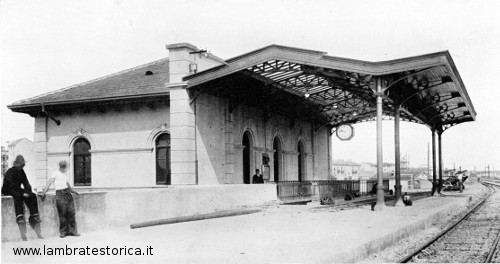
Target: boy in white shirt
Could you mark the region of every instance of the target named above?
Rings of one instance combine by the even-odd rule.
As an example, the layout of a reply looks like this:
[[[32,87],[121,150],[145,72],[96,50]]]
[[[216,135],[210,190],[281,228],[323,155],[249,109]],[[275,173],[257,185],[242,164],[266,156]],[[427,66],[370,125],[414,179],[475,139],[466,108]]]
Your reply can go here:
[[[45,200],[46,192],[53,183],[56,191],[56,202],[60,225],[60,237],[62,238],[68,236],[79,236],[76,225],[75,214],[75,210],[74,201],[71,193],[74,193],[78,195],[78,193],[71,188],[68,177],[67,172],[67,161],[60,161],[59,164],[59,170],[58,170],[52,174],[42,195],[42,200]]]

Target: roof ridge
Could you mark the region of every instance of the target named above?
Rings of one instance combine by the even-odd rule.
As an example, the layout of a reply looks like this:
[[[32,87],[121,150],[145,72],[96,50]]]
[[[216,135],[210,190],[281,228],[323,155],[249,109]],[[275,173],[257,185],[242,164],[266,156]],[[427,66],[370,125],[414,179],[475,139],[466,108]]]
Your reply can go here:
[[[49,95],[57,93],[88,84],[102,80],[122,74],[130,72],[138,69],[156,64],[164,61],[169,59],[169,57],[164,57],[166,58],[159,59],[149,63],[144,64],[130,68],[114,73],[99,77],[91,80],[76,84],[65,87],[52,91],[47,92],[36,96],[25,99],[20,100],[13,103],[10,105],[15,105],[20,104],[24,102],[32,100]]]
[[[292,50],[300,52],[312,53],[320,55],[324,55],[328,54],[326,52],[308,49],[299,48],[295,47],[276,44],[271,44],[261,48],[253,50],[249,52],[226,59],[225,63],[227,63],[241,59],[243,57],[248,56],[252,54],[256,54],[272,48],[285,49]]]
[[[32,143],[34,142],[25,137],[22,138],[16,139],[17,140],[10,141],[8,145],[9,147],[15,145],[21,141],[25,139],[26,140],[27,140]]]

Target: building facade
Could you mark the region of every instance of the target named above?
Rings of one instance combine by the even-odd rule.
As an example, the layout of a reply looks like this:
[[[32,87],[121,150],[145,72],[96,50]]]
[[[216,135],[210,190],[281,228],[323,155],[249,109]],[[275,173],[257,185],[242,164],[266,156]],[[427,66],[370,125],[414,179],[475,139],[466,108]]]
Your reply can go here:
[[[3,146],[1,148],[1,169],[2,177],[6,171],[9,167],[9,161],[8,148]]]
[[[50,173],[56,169],[60,160],[69,161],[71,183],[78,188],[116,188],[161,187],[172,185],[198,185],[249,184],[256,169],[262,170],[266,182],[289,181],[298,181],[329,178],[330,130],[328,126],[318,128],[304,117],[291,120],[288,116],[268,111],[268,107],[258,103],[236,103],[226,96],[202,92],[195,93],[184,87],[183,77],[223,64],[224,61],[210,54],[197,54],[200,50],[187,43],[167,45],[170,57],[101,78],[14,103],[10,108],[21,109],[35,118],[35,186],[43,188]],[[235,94],[243,86],[252,85],[247,83],[235,83],[230,86]]]
[[[361,169],[361,165],[355,162],[348,160],[334,160],[332,163],[332,168],[333,176],[338,180],[359,180],[360,178]]]
[[[8,143],[7,150],[7,156],[6,160],[8,164],[8,168],[12,167],[15,160],[16,156],[21,155],[24,157],[26,163],[24,168],[23,168],[26,174],[28,179],[31,183],[35,182],[36,178],[35,170],[36,166],[35,149],[35,144],[30,139],[23,138]]]

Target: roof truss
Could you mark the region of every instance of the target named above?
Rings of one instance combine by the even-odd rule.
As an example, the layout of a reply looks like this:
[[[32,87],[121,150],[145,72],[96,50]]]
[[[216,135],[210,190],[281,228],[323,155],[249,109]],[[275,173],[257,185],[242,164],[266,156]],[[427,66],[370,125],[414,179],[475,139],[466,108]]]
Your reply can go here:
[[[241,72],[271,87],[293,94],[314,105],[318,115],[324,116],[333,127],[342,123],[352,123],[372,121],[376,114],[376,95],[374,91],[374,76],[382,77],[384,89],[383,106],[384,116],[390,118],[398,107],[401,111],[401,118],[407,121],[420,123],[442,131],[457,124],[475,119],[475,111],[448,52],[444,52],[384,62],[375,63],[331,57],[322,52],[304,50],[273,45],[226,61],[226,64],[185,78],[188,82],[188,87],[202,87],[207,80],[220,78],[236,72]]]

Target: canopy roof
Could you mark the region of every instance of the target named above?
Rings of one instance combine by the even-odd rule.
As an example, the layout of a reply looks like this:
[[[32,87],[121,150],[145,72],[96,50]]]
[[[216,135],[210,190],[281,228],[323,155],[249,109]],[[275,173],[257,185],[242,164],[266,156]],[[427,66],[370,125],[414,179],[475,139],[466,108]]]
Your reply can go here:
[[[329,56],[324,52],[275,45],[272,45],[226,60],[225,64],[185,77],[189,89],[210,92],[231,98],[233,104],[247,103],[260,105],[267,109],[303,117],[335,126],[344,123],[354,123],[373,120],[376,116],[376,96],[374,84],[376,78],[381,77],[384,91],[383,104],[383,115],[387,118],[394,116],[396,107],[400,107],[402,120],[420,123],[441,131],[460,123],[475,120],[476,113],[455,65],[448,51],[388,61],[376,62],[363,61]]]

